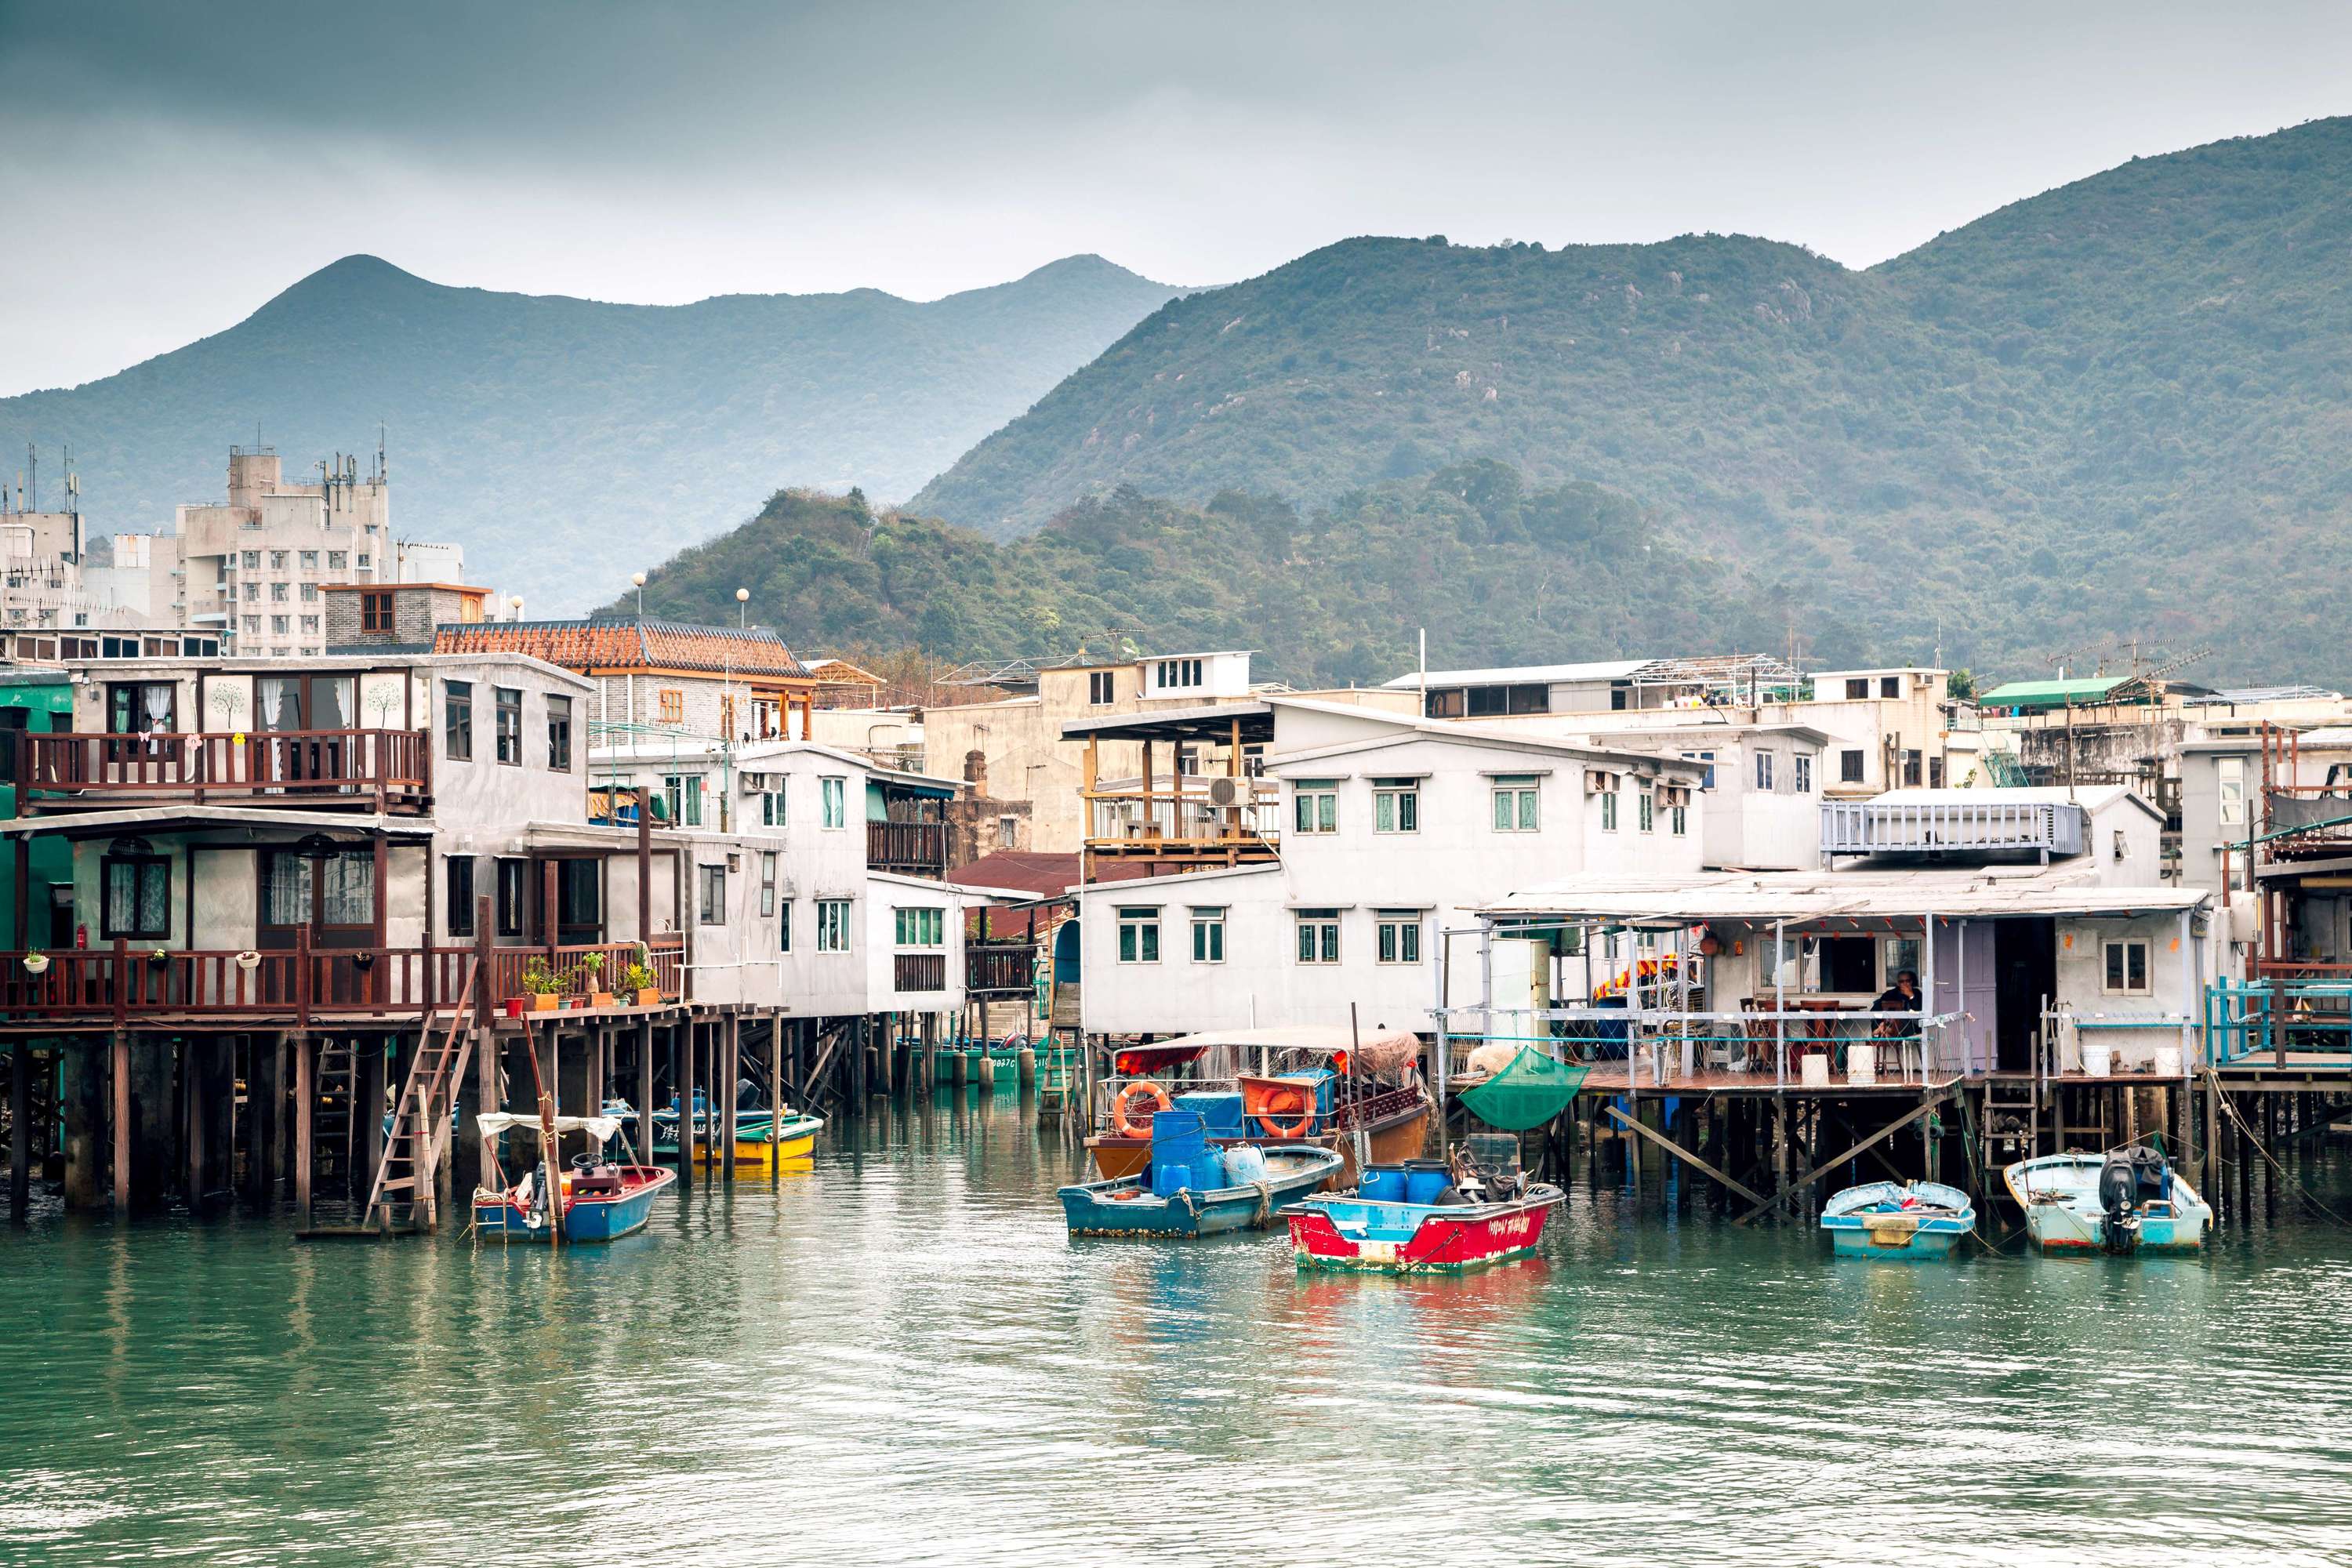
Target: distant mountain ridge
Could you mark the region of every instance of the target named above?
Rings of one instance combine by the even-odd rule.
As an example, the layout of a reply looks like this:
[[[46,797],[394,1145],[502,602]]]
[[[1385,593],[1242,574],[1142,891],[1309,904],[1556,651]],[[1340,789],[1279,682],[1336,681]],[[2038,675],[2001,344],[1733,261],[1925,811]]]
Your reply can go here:
[[[2332,600],[2352,561],[2352,121],[2336,119],[2135,162],[2009,206],[1865,272],[1771,240],[1710,235],[1633,246],[1460,247],[1437,239],[1348,239],[1245,281],[1171,300],[919,492],[906,508],[1010,538],[1121,488],[1193,505],[1234,489],[1323,509],[1362,487],[1484,459],[1521,470],[1530,487],[1591,480],[1652,509],[1664,532],[1777,586],[1796,637],[1842,657],[1927,656],[1939,642],[1951,661],[2037,666],[2048,652],[2126,639],[2175,649],[2210,640],[2221,652],[2194,674],[2352,679]]]
[[[750,517],[780,482],[865,489],[878,498],[904,496],[1178,291],[1089,255],[1065,258],[1010,282],[919,304],[868,289],[826,295],[725,295],[682,306],[632,305],[442,286],[368,256],[350,256],[301,279],[231,329],[90,384],[0,399],[0,450],[37,443],[47,463],[70,445],[95,529],[144,531],[168,525],[173,504],[221,495],[228,446],[260,437],[281,453],[290,479],[334,451],[372,448],[379,423],[388,427],[395,529],[403,537],[458,540],[476,580],[523,591],[550,611],[584,608],[675,551]]]

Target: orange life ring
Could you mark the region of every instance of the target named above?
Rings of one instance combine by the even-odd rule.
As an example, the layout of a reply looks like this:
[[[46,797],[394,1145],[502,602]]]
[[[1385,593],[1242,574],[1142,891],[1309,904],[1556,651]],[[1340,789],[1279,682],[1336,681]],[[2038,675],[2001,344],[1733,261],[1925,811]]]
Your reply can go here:
[[[1314,1124],[1316,1113],[1304,1090],[1292,1087],[1271,1091],[1255,1119],[1269,1137],[1286,1140],[1305,1138]],[[1284,1111],[1298,1112],[1298,1120],[1291,1124],[1277,1121],[1276,1117]]]
[[[1148,1096],[1154,1101],[1153,1113],[1170,1109],[1173,1101],[1167,1089],[1156,1082],[1147,1080],[1129,1083],[1115,1095],[1111,1108],[1111,1115],[1114,1131],[1120,1136],[1129,1138],[1150,1137],[1150,1122],[1139,1124],[1129,1120],[1129,1100],[1139,1095]]]

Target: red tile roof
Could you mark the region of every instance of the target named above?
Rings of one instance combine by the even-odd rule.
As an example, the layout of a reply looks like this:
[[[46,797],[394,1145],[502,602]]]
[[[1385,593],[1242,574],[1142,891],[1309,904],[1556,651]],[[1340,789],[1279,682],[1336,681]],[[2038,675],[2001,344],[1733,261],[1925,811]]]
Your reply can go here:
[[[588,619],[583,621],[490,622],[439,626],[436,630],[435,652],[499,652],[522,654],[574,670],[674,670],[808,679],[808,672],[772,629],[730,628],[656,621]]]

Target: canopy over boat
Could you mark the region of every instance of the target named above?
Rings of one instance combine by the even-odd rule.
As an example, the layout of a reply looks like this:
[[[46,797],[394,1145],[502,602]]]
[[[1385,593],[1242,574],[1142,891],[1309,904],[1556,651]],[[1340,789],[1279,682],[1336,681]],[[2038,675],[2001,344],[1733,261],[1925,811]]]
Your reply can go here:
[[[1190,1059],[1215,1046],[1298,1051],[1337,1056],[1351,1053],[1361,1069],[1377,1075],[1396,1073],[1417,1059],[1421,1047],[1418,1037],[1410,1031],[1381,1028],[1357,1031],[1343,1026],[1302,1025],[1286,1026],[1202,1032],[1129,1049],[1186,1054],[1171,1056],[1171,1060]]]
[[[621,1131],[622,1118],[606,1115],[588,1117],[559,1116],[553,1120],[556,1132],[583,1132],[600,1143],[614,1138]],[[541,1128],[541,1119],[535,1114],[507,1112],[484,1112],[475,1118],[476,1130],[482,1138],[494,1138],[515,1127]]]

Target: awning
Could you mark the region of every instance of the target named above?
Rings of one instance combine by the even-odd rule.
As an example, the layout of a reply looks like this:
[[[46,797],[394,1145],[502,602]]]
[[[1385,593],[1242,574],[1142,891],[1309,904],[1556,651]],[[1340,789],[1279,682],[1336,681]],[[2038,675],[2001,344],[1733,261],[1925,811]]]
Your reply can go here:
[[[558,1116],[553,1121],[557,1133],[584,1132],[600,1144],[618,1135],[622,1127],[622,1119],[601,1115],[590,1117]],[[542,1125],[537,1114],[505,1112],[488,1112],[478,1115],[474,1120],[477,1131],[485,1138],[495,1138],[516,1127],[527,1127],[536,1131]]]
[[[1420,1038],[1410,1031],[1389,1029],[1353,1030],[1344,1026],[1304,1026],[1203,1032],[1157,1042],[1145,1048],[1156,1051],[1202,1051],[1213,1046],[1297,1050],[1328,1055],[1352,1052],[1364,1068],[1376,1074],[1393,1072],[1418,1059]]]

